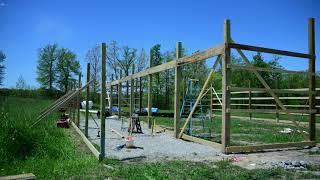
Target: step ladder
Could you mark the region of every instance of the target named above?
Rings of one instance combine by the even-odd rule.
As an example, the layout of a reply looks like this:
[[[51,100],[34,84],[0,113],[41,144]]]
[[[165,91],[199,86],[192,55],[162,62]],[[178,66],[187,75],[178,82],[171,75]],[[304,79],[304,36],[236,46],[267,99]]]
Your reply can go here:
[[[188,115],[195,104],[196,99],[200,91],[199,79],[188,79],[188,84],[185,95],[184,96],[183,101],[180,112],[180,118],[183,118],[183,116],[186,112]],[[197,107],[199,112],[198,117],[200,120],[202,124],[203,130],[204,128],[205,114],[204,114],[201,100],[200,100]],[[192,127],[193,119],[191,116],[188,126],[187,133],[188,135],[192,135]]]

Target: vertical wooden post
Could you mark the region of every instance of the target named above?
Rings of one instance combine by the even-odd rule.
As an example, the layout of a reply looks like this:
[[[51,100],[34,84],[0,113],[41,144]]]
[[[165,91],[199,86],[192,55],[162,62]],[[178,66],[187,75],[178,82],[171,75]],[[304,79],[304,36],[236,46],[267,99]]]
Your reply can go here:
[[[150,130],[152,123],[152,114],[151,110],[152,106],[152,75],[150,75],[152,74],[148,75],[148,127]],[[149,65],[151,68],[153,64],[152,61],[152,56],[151,51],[150,49],[149,61]]]
[[[118,86],[118,119],[121,119],[121,102],[122,88],[122,83],[119,83]],[[122,70],[120,70],[120,80],[122,77]]]
[[[249,82],[249,110],[251,110],[252,106],[251,108],[252,104],[252,99],[251,88],[250,90],[251,86],[251,81],[249,80],[248,84]],[[249,120],[252,120],[252,112],[249,112]]]
[[[142,77],[140,77],[139,80],[139,112],[141,113],[143,107],[142,106],[143,95],[142,84]]]
[[[276,111],[277,109],[276,116],[276,120],[278,124],[279,122],[279,111],[278,113],[279,106],[277,102],[276,105]],[[276,89],[280,88],[279,87],[278,82],[279,84],[278,79],[277,77],[276,82]]]
[[[80,125],[80,106],[81,94],[82,92],[80,91],[77,97],[77,120],[76,124],[78,128]],[[79,73],[78,84],[78,89],[80,89],[82,85],[81,84],[81,72]]]
[[[212,111],[213,107],[213,86],[211,82],[210,91],[210,109],[209,116],[210,122],[212,120],[213,116],[212,117],[213,112],[212,114],[213,109]]]
[[[88,126],[89,110],[89,104],[90,90],[90,86],[89,84],[86,88],[86,103],[85,118],[85,136],[88,137]],[[87,84],[90,80],[90,63],[87,63]]]
[[[113,98],[113,94],[114,88],[111,84],[110,89],[110,95],[109,100],[110,108],[109,106],[110,109],[111,114],[112,112]],[[112,73],[111,77],[111,81],[115,80],[114,79],[114,75]]]
[[[181,67],[177,66],[175,68],[175,82],[174,101],[174,136],[177,138],[179,138],[180,128],[180,92],[181,74]],[[178,42],[176,46],[176,60],[177,60],[182,57],[182,43],[180,42]]]
[[[134,79],[131,79],[130,84],[130,117],[132,117],[134,110],[135,105],[134,101],[135,97],[134,90]],[[134,74],[134,63],[132,66],[132,73],[130,74]]]
[[[230,85],[230,78],[231,70],[227,67],[231,60],[230,59],[230,49],[228,45],[228,42],[229,44],[231,40],[230,33],[230,20],[225,20],[224,25],[224,36],[225,50],[223,55],[222,68],[223,75],[222,80],[222,133],[221,140],[222,144],[223,152],[226,152],[226,146],[227,148],[230,144],[230,114],[227,109],[230,109],[230,92],[228,89],[229,83]]]
[[[315,92],[316,81],[315,66],[315,35],[314,18],[309,18],[308,23],[308,43],[309,55],[311,55],[313,57],[309,59],[309,110],[314,110],[316,105]],[[309,140],[311,141],[315,141],[316,139],[316,134],[315,113],[310,113],[309,120]]]
[[[101,48],[101,64],[101,87],[100,106],[100,110],[101,124],[100,126],[101,130],[100,149],[100,154],[99,158],[100,162],[105,156],[105,113],[106,95],[106,44],[104,43],[102,43]]]

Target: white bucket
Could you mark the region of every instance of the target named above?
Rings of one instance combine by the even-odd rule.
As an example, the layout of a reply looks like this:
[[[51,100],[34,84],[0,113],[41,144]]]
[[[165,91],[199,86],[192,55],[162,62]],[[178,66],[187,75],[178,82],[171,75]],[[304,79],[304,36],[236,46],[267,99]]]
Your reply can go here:
[[[132,137],[130,136],[128,136],[125,141],[126,141],[126,147],[130,147],[128,148],[133,147],[134,147],[134,141]]]

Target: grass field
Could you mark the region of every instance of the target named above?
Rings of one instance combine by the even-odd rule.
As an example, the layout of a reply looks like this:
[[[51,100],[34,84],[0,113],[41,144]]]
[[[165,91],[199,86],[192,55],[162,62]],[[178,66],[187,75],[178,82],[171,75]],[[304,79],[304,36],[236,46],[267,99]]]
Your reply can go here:
[[[0,128],[0,176],[11,175],[25,173],[34,173],[38,179],[103,179],[108,177],[112,177],[116,179],[258,179],[281,178],[315,178],[315,176],[308,174],[302,174],[295,172],[280,169],[254,170],[248,170],[232,165],[226,161],[199,163],[192,162],[176,161],[151,163],[139,162],[124,162],[108,159],[100,163],[88,151],[73,129],[60,129],[56,128],[55,123],[57,115],[53,115],[37,125],[36,128],[27,128],[33,121],[40,110],[51,102],[50,100],[15,98],[9,97],[1,100],[1,108],[0,117],[1,121]],[[108,169],[102,165],[107,164],[113,167],[113,170]]]
[[[231,125],[231,145],[246,145],[253,144],[270,143],[293,142],[303,141],[304,139],[302,135],[296,131],[287,134],[279,132],[285,128],[297,129],[292,125],[277,124],[271,123],[252,120],[252,121],[245,120],[241,120],[236,118],[232,118]],[[193,135],[206,135],[210,134],[214,137],[209,139],[212,141],[220,142],[221,136],[221,117],[216,117],[211,121],[207,119],[205,122],[205,129],[202,128],[202,123],[199,121],[193,121]],[[154,117],[156,120],[156,124],[165,126],[169,127],[173,127],[174,118],[162,117]],[[320,142],[320,132],[317,128],[317,142]],[[140,117],[143,121],[147,122],[147,117]],[[304,128],[307,133],[308,129]]]

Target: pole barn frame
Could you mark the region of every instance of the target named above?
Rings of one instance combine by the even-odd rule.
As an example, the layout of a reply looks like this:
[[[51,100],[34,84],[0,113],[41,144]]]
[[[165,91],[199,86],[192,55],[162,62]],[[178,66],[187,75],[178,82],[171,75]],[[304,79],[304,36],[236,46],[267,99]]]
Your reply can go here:
[[[315,39],[314,18],[309,18],[308,29],[309,52],[308,54],[254,46],[235,43],[231,37],[231,29],[230,20],[225,20],[224,25],[224,43],[212,48],[201,51],[185,57],[181,57],[180,53],[181,43],[177,43],[177,53],[176,60],[165,63],[157,66],[153,66],[150,57],[150,68],[144,70],[122,78],[107,83],[107,87],[116,85],[121,87],[121,83],[134,80],[145,76],[149,76],[148,89],[148,116],[149,128],[151,124],[152,115],[151,110],[151,92],[152,74],[161,72],[170,69],[175,69],[175,80],[174,127],[174,137],[207,145],[221,149],[225,153],[253,152],[262,150],[295,147],[313,146],[316,144],[315,127],[315,116],[317,113],[316,107],[315,80],[316,75],[315,72]],[[308,72],[309,78],[309,110],[305,112],[310,115],[309,124],[309,135],[305,136],[306,140],[301,142],[276,143],[245,146],[230,146],[231,113],[244,110],[251,113],[258,112],[259,109],[231,109],[231,91],[239,87],[231,87],[231,69],[240,69],[252,71],[264,86],[263,90],[271,95],[279,108],[276,112],[285,112],[296,127],[300,130],[300,127],[292,117],[292,113],[297,112],[301,112],[301,110],[288,110],[283,104],[275,93],[282,90],[272,89],[260,75],[258,71],[299,74],[307,72],[292,71],[279,69],[258,68],[253,66],[242,51],[243,50],[253,51],[295,57],[304,58],[309,60],[309,68]],[[180,90],[178,80],[181,78],[179,72],[183,65],[199,62],[218,55],[215,65],[218,65],[220,60],[222,65],[222,125],[221,144],[202,139],[184,134],[185,127],[179,133],[180,126],[178,126],[179,118],[179,99]],[[232,64],[230,55],[231,49],[235,49],[244,61],[247,66],[240,66]],[[213,67],[205,84],[207,85],[214,70]],[[241,88],[249,91],[253,91],[258,88]],[[121,89],[118,88],[118,96],[120,97]],[[200,92],[198,99],[202,97],[203,91]],[[101,137],[101,142],[105,141]],[[192,116],[192,110],[189,116]],[[102,75],[106,73],[102,71]],[[188,122],[187,120],[184,127]]]

